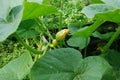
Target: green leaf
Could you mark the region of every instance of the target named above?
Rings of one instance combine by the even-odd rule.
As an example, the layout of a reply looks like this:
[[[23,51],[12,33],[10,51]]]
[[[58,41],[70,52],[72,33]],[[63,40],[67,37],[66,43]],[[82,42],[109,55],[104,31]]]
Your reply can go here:
[[[103,13],[99,13],[95,15],[95,18],[100,19],[100,18],[107,21],[118,23],[120,23],[120,19],[119,21],[120,17],[120,13],[119,15],[120,11],[120,9],[115,9],[115,10],[108,12]]]
[[[104,3],[100,0],[90,0],[90,4],[102,3]]]
[[[97,38],[105,40],[107,40],[112,36],[114,32],[110,32],[103,34],[102,34],[97,31],[95,31],[92,35]]]
[[[4,40],[10,35],[16,31],[20,22],[22,18],[23,7],[22,6],[18,6],[13,8],[12,9],[8,14],[6,19],[1,18],[0,21],[0,41],[3,41]],[[2,12],[1,10],[0,14]],[[1,4],[0,6],[2,7]],[[5,12],[4,14],[6,14]],[[6,7],[7,7],[7,6],[6,5]],[[4,10],[3,11],[4,13]]]
[[[87,6],[83,8],[81,12],[85,14],[88,18],[93,18],[96,14],[101,13],[108,12],[114,10],[115,8],[109,5],[105,4],[94,4]]]
[[[10,1],[4,0],[0,0],[0,22],[2,20],[6,20],[7,16],[11,10],[11,8],[9,2]]]
[[[103,22],[105,21],[100,19],[98,20],[93,24],[91,26],[82,28],[77,31],[76,33],[75,33],[71,35],[77,36],[86,37],[90,37],[95,30],[103,23],[105,23]]]
[[[45,56],[41,58],[37,61],[32,69],[31,74],[31,80],[71,80],[75,75],[72,70],[74,70],[77,65],[78,65],[79,61],[80,61],[82,60],[82,56],[80,52],[74,49],[66,48],[67,49],[62,48],[64,49],[58,49],[47,52]]]
[[[8,2],[10,5],[11,8],[13,8],[20,5],[23,5],[23,2],[24,0],[13,0],[11,1],[11,0],[6,1],[6,4]],[[8,1],[9,1],[9,2]]]
[[[19,57],[11,61],[6,65],[2,68],[0,70],[0,80],[21,80],[29,73],[31,68],[33,64],[33,62],[31,56],[28,52],[27,52],[23,54]]]
[[[48,15],[49,14],[53,14],[58,12],[57,8],[53,6],[44,4],[40,4],[33,2],[26,2],[25,0],[24,5],[24,7],[23,20],[29,19],[36,18],[40,16]]]
[[[26,0],[29,2],[35,2],[41,4],[48,4],[46,5],[50,4],[50,0]]]
[[[39,30],[39,27],[35,21],[36,20],[31,20],[33,19],[29,20],[26,20],[21,22],[19,27],[17,31],[18,35],[23,38],[25,39],[30,38],[36,37],[37,33],[38,34],[37,30]]]
[[[41,58],[35,63],[31,71],[31,80],[101,80],[104,74],[109,73],[108,71],[110,71],[111,74],[111,66],[101,57],[94,56],[92,57],[88,57],[84,59],[82,59],[82,56],[80,52],[72,48],[60,48],[62,49],[57,49],[49,51]]]
[[[0,0],[0,12],[1,10],[0,15],[0,19],[2,20],[6,20],[4,21],[8,20],[6,19],[10,12],[13,7],[14,9],[14,7],[22,5],[23,1],[24,0],[11,0],[13,1],[7,0]]]
[[[120,1],[120,0],[101,0],[107,4],[117,8],[120,8],[120,3],[119,5]]]
[[[116,80],[120,80],[120,52],[113,50],[109,50],[106,54],[108,55],[105,55],[105,59],[108,61],[111,66],[112,64],[113,70],[114,68],[114,73],[116,77]]]
[[[87,37],[91,36],[91,35],[100,25],[106,21],[112,21],[110,22],[120,23],[120,19],[119,21],[120,17],[120,13],[119,15],[120,9],[117,9],[117,10],[109,12],[101,13],[99,13],[95,15],[96,21],[94,24],[88,27],[85,27],[80,29],[75,33],[72,35],[78,36]],[[113,18],[113,16],[114,16],[114,17]]]
[[[88,6],[84,8],[83,8],[82,12],[85,14],[86,14],[87,17],[91,18],[95,18],[96,20],[96,22],[92,25],[89,27],[85,27],[79,30],[75,33],[73,35],[85,37],[87,37],[91,36],[91,35],[100,25],[106,21],[115,22],[116,23],[120,23],[120,19],[119,21],[120,17],[120,13],[119,15],[120,11],[120,9],[116,9],[115,7],[105,4],[94,4],[89,6]]]
[[[81,63],[78,68],[79,72],[79,77],[81,77],[77,80],[100,80],[105,78],[105,80],[106,80],[110,77],[112,78],[108,80],[115,80],[113,74],[112,68],[105,59],[102,58],[98,56],[90,56],[92,57],[88,57],[83,60],[82,65],[81,67]]]
[[[78,47],[81,49],[85,48],[89,43],[90,42],[90,38],[80,37],[72,36],[67,42],[69,46]]]
[[[86,7],[82,9],[82,11],[87,17],[96,19],[96,22],[92,25],[90,27],[86,27],[81,29],[72,35],[81,36],[89,37],[102,23],[104,23],[106,21],[115,22],[116,23],[120,23],[120,19],[119,21],[120,17],[120,13],[119,15],[120,11],[120,9],[117,7],[112,5],[112,4],[116,5],[114,4],[120,1],[117,1],[114,3],[113,4],[111,0],[110,1],[106,0],[102,0],[104,1],[108,4],[94,4],[87,6]],[[99,22],[99,20],[103,20],[103,22]]]
[[[120,22],[119,17],[120,19],[120,13],[119,15],[120,11],[120,5],[119,4],[120,0],[114,0],[116,1],[108,0],[102,0],[107,4],[96,4],[90,5],[82,9],[82,12],[89,18],[101,19],[104,20],[118,23]]]
[[[26,0],[29,2],[35,2],[41,4],[43,3],[43,0]]]
[[[76,33],[74,32],[78,31],[78,29],[80,29],[83,25],[78,22],[70,24],[68,28],[69,28],[71,34]]]

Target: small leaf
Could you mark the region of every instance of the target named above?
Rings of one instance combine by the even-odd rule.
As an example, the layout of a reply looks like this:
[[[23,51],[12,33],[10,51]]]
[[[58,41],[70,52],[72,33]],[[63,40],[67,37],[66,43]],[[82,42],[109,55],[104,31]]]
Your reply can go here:
[[[39,33],[36,31],[39,30],[39,26],[38,25],[35,21],[36,20],[31,20],[33,19],[29,20],[26,20],[21,22],[17,31],[18,35],[23,38],[25,39],[37,37],[35,36]],[[37,29],[38,30],[36,30],[36,29]]]
[[[67,42],[69,46],[78,47],[81,49],[85,48],[89,43],[90,42],[90,38],[80,37],[72,36]]]
[[[78,29],[79,29],[84,25],[82,25],[78,22],[70,24],[68,28],[69,28],[71,34],[76,33],[74,32],[78,31]]]
[[[95,31],[92,35],[97,38],[105,40],[107,40],[112,36],[114,32],[110,32],[103,34],[102,34],[97,31]]]
[[[2,68],[0,70],[0,80],[21,80],[29,73],[31,68],[33,64],[33,62],[30,54],[29,53],[25,53],[23,54],[19,57],[11,61],[6,65]]]

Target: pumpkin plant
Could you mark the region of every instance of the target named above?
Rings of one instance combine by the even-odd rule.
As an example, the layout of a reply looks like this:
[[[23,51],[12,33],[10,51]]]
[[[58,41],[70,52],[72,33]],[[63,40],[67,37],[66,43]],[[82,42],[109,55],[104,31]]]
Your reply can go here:
[[[118,39],[119,39],[120,29],[119,25],[120,21],[119,19],[120,17],[120,3],[119,5],[120,0],[91,0],[90,5],[86,6],[83,2],[84,6],[84,7],[78,15],[82,15],[82,19],[84,16],[88,21],[85,22],[87,23],[82,24],[79,21],[75,23],[66,23],[63,16],[68,16],[64,10],[67,7],[63,5],[68,2],[70,1],[66,1],[62,0],[58,1],[59,5],[60,6],[51,5],[53,0],[10,0],[12,1],[6,0],[0,0],[0,42],[4,42],[8,38],[12,36],[12,37],[16,38],[19,43],[25,48],[25,51],[17,58],[12,60],[7,64],[0,69],[0,80],[36,80],[119,80],[120,78],[120,70],[119,72],[120,66],[119,58],[120,56],[119,51],[111,49],[112,44]],[[98,39],[100,40],[105,39],[103,40],[109,41],[103,46],[99,47],[100,53],[99,55],[92,54],[88,54],[90,53],[87,48],[91,43],[93,37]],[[101,25],[108,21],[117,24],[117,27],[115,32],[108,32],[105,34],[100,33],[98,29],[101,28],[102,30]],[[56,20],[57,23],[57,27],[52,27],[48,26],[47,21],[49,17],[56,18],[56,16],[58,20]],[[70,7],[72,3],[73,3],[75,11],[77,12],[80,8],[79,6],[77,11],[76,9],[78,4],[80,4],[78,0],[71,2]],[[65,25],[67,24],[67,27],[63,27],[64,23]],[[32,43],[31,39],[32,37],[33,41]],[[56,23],[52,23],[53,25]]]

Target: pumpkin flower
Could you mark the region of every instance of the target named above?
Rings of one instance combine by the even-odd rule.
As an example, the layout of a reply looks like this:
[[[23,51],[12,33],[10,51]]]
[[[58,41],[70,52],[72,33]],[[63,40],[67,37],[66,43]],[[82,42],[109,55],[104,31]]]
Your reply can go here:
[[[62,30],[58,32],[57,32],[56,36],[56,40],[59,41],[60,41],[64,40],[65,36],[69,33],[69,29],[64,29]]]

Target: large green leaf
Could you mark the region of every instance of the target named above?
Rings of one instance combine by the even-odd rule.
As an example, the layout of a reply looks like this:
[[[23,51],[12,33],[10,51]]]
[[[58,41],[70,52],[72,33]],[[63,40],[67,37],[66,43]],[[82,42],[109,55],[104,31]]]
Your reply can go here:
[[[26,0],[29,2],[36,2],[40,4],[45,4],[49,5],[50,4],[50,0]]]
[[[114,6],[112,7],[120,8],[120,3],[119,5],[120,1],[120,0],[100,0],[102,1],[109,5]]]
[[[104,3],[100,0],[87,0],[90,1],[90,4],[102,3]]]
[[[9,5],[9,0],[0,0],[0,22],[2,20],[6,20],[7,16],[11,10],[10,3]]]
[[[0,15],[0,38],[1,36],[0,41],[1,41],[5,40],[8,36],[15,32],[22,18],[23,7],[22,6],[23,0],[11,0],[13,1],[7,0],[0,0],[0,12],[1,10]]]
[[[90,42],[90,38],[80,37],[72,36],[67,42],[69,46],[78,47],[81,49],[85,48],[89,43]]]
[[[8,2],[11,8],[15,7],[19,5],[23,5],[23,1],[25,0],[11,0],[13,1],[10,0],[6,1],[7,4]]]
[[[100,18],[106,21],[115,22],[116,23],[120,23],[120,19],[119,21],[120,17],[120,13],[119,15],[120,11],[120,9],[115,9],[115,10],[108,12],[103,13],[99,13],[95,15],[95,18],[100,19]]]
[[[82,11],[87,17],[91,18],[95,18],[104,20],[108,21],[115,22],[119,23],[120,22],[119,17],[120,19],[120,13],[119,15],[120,11],[120,5],[119,4],[120,0],[103,0],[103,2],[107,3],[105,4],[96,4],[90,5],[82,9]]]
[[[35,63],[31,71],[31,80],[101,80],[103,76],[103,75],[109,73],[108,71],[111,71],[111,67],[103,58],[95,56],[86,58],[84,59],[82,59],[82,56],[80,52],[72,48],[60,48],[62,49],[57,49],[49,51],[41,58]],[[112,78],[109,80],[113,80]],[[109,76],[112,75],[111,73]],[[106,78],[108,76],[107,74]]]
[[[112,67],[110,66],[106,60],[98,56],[90,56],[92,57],[88,57],[83,60],[82,64],[79,64],[78,71],[79,71],[79,75],[77,75],[78,79],[76,80],[101,80],[101,79],[105,80],[109,79],[110,80],[115,80],[114,77],[114,75],[112,71]]]
[[[94,4],[87,6],[83,8],[81,12],[82,12],[89,18],[93,18],[96,14],[101,13],[102,13],[114,10],[114,7],[111,6],[106,4]]]
[[[8,36],[15,32],[18,27],[18,26],[22,18],[23,7],[22,6],[17,6],[17,7],[12,8],[12,10],[10,12],[8,11],[9,13],[6,14],[6,12],[4,12],[4,10],[1,10],[1,12],[0,13],[3,11],[5,15],[6,14],[7,17],[5,17],[5,19],[3,18],[0,19],[0,41],[2,41],[5,40]],[[7,4],[5,4],[7,8]],[[0,7],[3,7],[0,5]],[[2,16],[1,13],[0,16]],[[1,3],[1,2],[0,2]],[[7,3],[7,2],[6,3]],[[8,14],[8,15],[7,15]]]
[[[114,74],[116,75],[116,80],[120,80],[120,52],[113,50],[109,50],[107,53],[107,55],[105,55],[105,59],[111,64],[114,70]]]
[[[6,65],[2,68],[0,70],[0,80],[21,80],[29,73],[31,68],[33,64],[33,62],[31,56],[28,52],[27,52],[23,54],[19,57],[18,58],[11,61]]]
[[[76,50],[68,48],[66,49],[63,48],[63,49],[52,50],[52,51],[47,52],[45,56],[41,58],[37,61],[32,69],[31,74],[31,80],[70,80],[74,78],[75,76],[75,75],[72,70],[74,70],[77,65],[78,65],[79,61],[82,61],[82,56],[80,52]]]
[[[37,17],[46,15],[56,13],[58,12],[57,8],[53,6],[45,4],[40,4],[33,2],[26,2],[25,0],[24,5],[24,7],[23,20],[35,18],[37,18]]]
[[[35,2],[41,4],[42,4],[43,0],[26,0],[29,2]]]
[[[24,1],[24,13],[23,10],[23,0],[11,0],[13,1],[5,0],[0,0],[0,12],[1,10],[0,15],[0,41],[2,41],[6,39],[6,38],[17,30],[18,26],[20,23],[22,18],[25,19],[34,18],[45,15],[50,14],[56,13],[57,12],[57,8],[54,8],[56,7],[50,5],[50,1],[49,0],[45,1],[47,0],[28,0],[31,2],[28,2]],[[21,14],[25,13],[24,14],[24,15]]]

